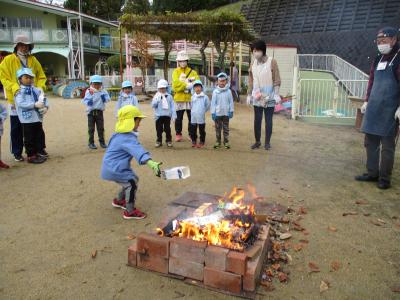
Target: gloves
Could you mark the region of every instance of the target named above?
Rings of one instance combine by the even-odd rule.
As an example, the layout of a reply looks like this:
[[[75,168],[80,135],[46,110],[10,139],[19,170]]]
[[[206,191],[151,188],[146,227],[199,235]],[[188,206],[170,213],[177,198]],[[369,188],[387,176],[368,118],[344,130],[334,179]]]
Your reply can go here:
[[[362,114],[365,114],[367,108],[368,102],[364,102],[361,108],[362,109],[360,109]]]
[[[107,100],[106,95],[104,94],[102,94],[101,97],[102,102],[105,103]]]
[[[395,119],[398,119],[400,122],[400,106],[399,106],[396,111],[395,114]]]
[[[45,96],[43,92],[42,92],[39,94],[38,101],[43,102],[44,102]]]
[[[281,102],[281,98],[279,94],[274,94],[274,99],[276,104],[279,104]]]
[[[215,121],[216,121],[216,114],[214,113],[210,116],[212,116],[212,120]]]
[[[156,162],[150,159],[146,162],[147,166],[151,168],[156,176],[159,177],[160,177],[161,173],[160,168],[160,164],[161,166],[162,162]]]
[[[233,116],[233,112],[229,112],[228,116],[230,120]]]
[[[40,114],[43,115],[47,113],[48,109],[47,107],[42,107],[44,108],[40,108],[39,111]]]
[[[87,101],[87,105],[89,106],[93,106],[93,100],[91,99]]]
[[[246,99],[246,101],[247,105],[251,105],[252,103],[252,96],[250,95],[248,95]]]
[[[36,103],[35,101],[34,107],[39,109],[44,108],[44,102],[42,101],[37,101]]]

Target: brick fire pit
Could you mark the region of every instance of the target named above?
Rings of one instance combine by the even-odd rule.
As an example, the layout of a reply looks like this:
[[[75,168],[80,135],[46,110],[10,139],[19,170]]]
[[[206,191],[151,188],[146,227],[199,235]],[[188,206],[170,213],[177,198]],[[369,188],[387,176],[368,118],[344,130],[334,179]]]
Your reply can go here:
[[[178,236],[162,236],[156,233],[140,233],[135,241],[128,249],[128,265],[142,269],[157,272],[163,275],[182,280],[187,283],[196,285],[228,294],[249,298],[254,298],[269,243],[269,229],[268,225],[261,225],[259,229],[253,243],[240,251],[230,249],[216,245],[212,245],[206,241],[199,241]],[[166,228],[171,221],[182,215],[191,215],[205,203],[218,203],[219,196],[200,193],[194,193],[188,192],[183,195],[168,205],[164,219],[157,227]]]

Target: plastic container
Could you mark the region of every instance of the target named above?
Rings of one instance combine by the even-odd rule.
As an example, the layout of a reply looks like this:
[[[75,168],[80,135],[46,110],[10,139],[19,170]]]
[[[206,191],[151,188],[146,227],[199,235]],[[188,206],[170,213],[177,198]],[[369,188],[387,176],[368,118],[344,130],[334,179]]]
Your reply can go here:
[[[163,179],[167,180],[176,179],[185,179],[189,177],[190,177],[190,170],[188,166],[179,166],[181,167],[176,167],[164,170],[161,171]]]

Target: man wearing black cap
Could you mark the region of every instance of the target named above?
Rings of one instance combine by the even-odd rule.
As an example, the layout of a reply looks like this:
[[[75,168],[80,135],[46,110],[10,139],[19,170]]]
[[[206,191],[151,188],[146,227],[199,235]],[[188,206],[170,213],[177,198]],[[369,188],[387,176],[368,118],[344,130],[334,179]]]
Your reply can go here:
[[[376,42],[379,53],[371,67],[366,99],[360,111],[365,114],[362,123],[361,130],[365,135],[365,144],[367,155],[367,170],[369,172],[354,178],[359,181],[377,181],[379,189],[386,189],[390,187],[391,183],[391,176],[394,163],[394,158],[396,142],[396,137],[399,132],[400,108],[400,51],[398,41],[398,30],[391,27],[386,27],[381,29],[378,33]]]

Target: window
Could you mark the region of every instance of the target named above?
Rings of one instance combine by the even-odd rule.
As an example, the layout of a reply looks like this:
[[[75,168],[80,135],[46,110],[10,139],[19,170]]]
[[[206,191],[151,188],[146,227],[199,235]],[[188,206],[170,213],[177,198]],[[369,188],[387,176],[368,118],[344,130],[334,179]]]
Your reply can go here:
[[[40,18],[32,17],[0,17],[0,28],[25,28],[38,29],[42,29],[43,27],[42,21]]]

